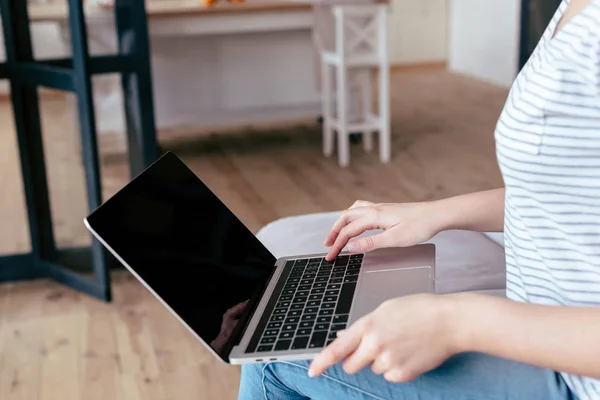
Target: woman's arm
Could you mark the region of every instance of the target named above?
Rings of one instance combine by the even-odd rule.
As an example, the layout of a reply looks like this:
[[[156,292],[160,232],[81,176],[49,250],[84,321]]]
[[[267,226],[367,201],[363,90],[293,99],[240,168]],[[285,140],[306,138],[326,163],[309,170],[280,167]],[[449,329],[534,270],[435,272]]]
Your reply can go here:
[[[448,296],[451,303],[448,319],[456,332],[455,340],[459,350],[463,352],[479,352],[558,371],[600,379],[600,307],[570,307],[548,306],[514,302],[505,299],[473,294],[460,294]]]
[[[504,210],[505,188],[491,190],[467,194],[436,201],[433,206],[437,208],[436,215],[440,216],[441,230],[458,229],[482,232],[503,232],[504,228]]]
[[[316,357],[310,365],[309,376],[317,376],[333,365],[343,360],[342,366],[347,373],[353,374],[370,365],[374,373],[383,374],[386,380],[393,382],[406,382],[436,368],[454,354],[468,352],[484,353],[553,370],[600,379],[600,308],[556,307],[513,302],[509,300],[476,294],[435,295],[431,294],[419,294],[386,301],[375,310],[352,324]]]
[[[364,201],[358,201],[351,207],[343,212],[326,237],[325,244],[331,247],[326,259],[333,260],[347,244],[349,252],[367,252],[384,247],[402,247],[414,245],[428,240],[440,232],[449,229],[458,229],[493,232],[503,232],[504,206],[504,188],[475,193],[429,202],[390,204],[376,204]],[[351,240],[366,231],[380,229],[385,232],[372,236]]]

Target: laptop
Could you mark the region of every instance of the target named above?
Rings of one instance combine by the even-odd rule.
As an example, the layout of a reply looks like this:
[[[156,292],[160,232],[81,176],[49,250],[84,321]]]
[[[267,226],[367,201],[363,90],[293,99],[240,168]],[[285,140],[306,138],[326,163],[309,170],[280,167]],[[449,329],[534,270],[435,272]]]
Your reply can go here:
[[[167,152],[117,193],[85,218],[86,227],[214,356],[227,363],[237,364],[284,360],[310,360],[333,340],[337,332],[373,310],[384,301],[395,297],[434,291],[435,246],[426,244],[405,248],[383,249],[364,254],[341,253],[334,261],[325,261],[325,254],[300,254],[276,258],[243,224],[205,184],[173,153]],[[295,240],[292,236],[280,240]]]

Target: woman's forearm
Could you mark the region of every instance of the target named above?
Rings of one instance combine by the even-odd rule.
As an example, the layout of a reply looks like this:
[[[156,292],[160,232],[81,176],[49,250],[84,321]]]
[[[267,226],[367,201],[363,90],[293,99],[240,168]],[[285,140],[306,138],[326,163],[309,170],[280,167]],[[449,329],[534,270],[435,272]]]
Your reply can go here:
[[[456,335],[455,340],[461,352],[480,352],[557,371],[600,379],[600,307],[569,307],[547,306],[516,302],[505,299],[473,294],[449,295],[450,305],[448,315],[452,330]]]
[[[504,204],[505,188],[491,190],[458,196],[436,201],[432,204],[436,209],[436,214],[441,216],[440,224],[442,225],[440,230],[461,229],[482,232],[502,232],[504,229]]]

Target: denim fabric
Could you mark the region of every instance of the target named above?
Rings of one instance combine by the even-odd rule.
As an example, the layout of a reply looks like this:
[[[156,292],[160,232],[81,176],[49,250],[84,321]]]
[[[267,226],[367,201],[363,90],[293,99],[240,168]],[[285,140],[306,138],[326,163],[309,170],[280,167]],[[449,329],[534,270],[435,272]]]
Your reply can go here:
[[[560,376],[556,372],[477,353],[464,353],[451,358],[440,367],[408,383],[395,384],[385,381],[382,376],[374,375],[368,367],[355,375],[346,374],[339,363],[317,378],[308,377],[308,362],[277,362],[265,364],[251,364],[243,366],[242,373],[239,400],[303,400],[307,399],[324,400],[392,399],[405,400],[438,400],[442,399],[457,400],[567,400],[576,399]]]

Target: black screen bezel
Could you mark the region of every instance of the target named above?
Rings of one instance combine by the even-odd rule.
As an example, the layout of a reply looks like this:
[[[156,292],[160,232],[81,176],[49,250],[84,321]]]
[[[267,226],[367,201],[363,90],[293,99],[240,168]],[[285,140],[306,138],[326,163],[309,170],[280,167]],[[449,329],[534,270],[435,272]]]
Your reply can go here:
[[[105,205],[110,203],[119,201],[127,195],[128,188],[132,187],[140,179],[151,169],[172,167],[175,166],[180,169],[183,173],[192,174],[197,180],[198,184],[203,186],[208,192],[212,196],[220,202],[224,208],[228,208],[197,176],[186,164],[173,153],[168,151],[148,167],[110,198],[86,217],[85,220],[93,232],[101,238],[105,245],[119,260],[123,260],[123,264],[131,271],[135,272],[135,277],[143,283],[147,288],[151,288],[151,292],[160,299],[162,303],[167,305],[168,309],[180,319],[190,331],[194,332],[195,336],[208,348],[225,362],[229,364],[229,356],[234,346],[239,344],[244,333],[265,291],[275,272],[277,260],[242,222],[229,210],[239,223],[245,227],[249,235],[253,237],[257,246],[261,247],[271,255],[273,267],[261,286],[257,287],[253,295],[249,300],[248,305],[240,317],[239,322],[234,329],[231,337],[227,344],[223,349],[221,353],[216,352],[178,313],[168,304],[163,297],[136,272],[134,267],[124,259],[121,258],[118,254],[110,245],[110,238],[103,237],[96,229],[98,219],[107,217],[104,213]]]

